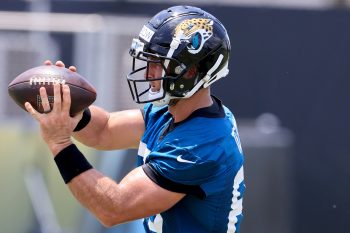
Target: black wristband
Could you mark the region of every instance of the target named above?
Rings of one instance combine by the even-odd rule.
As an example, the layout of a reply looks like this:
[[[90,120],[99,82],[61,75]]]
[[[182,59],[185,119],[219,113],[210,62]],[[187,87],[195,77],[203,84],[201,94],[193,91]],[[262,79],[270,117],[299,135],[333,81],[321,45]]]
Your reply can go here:
[[[72,180],[73,178],[86,171],[94,167],[92,167],[92,166],[83,155],[76,146],[75,144],[71,144],[65,148],[56,155],[54,159],[63,179],[66,184]]]
[[[82,129],[90,122],[91,118],[91,112],[89,108],[87,108],[83,111],[83,115],[81,119],[73,131],[74,132],[80,131]]]

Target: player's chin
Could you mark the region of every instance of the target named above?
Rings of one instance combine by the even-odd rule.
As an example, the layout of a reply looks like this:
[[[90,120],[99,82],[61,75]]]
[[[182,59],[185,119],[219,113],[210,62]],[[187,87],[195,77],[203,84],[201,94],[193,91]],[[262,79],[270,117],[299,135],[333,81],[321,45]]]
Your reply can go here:
[[[160,94],[160,87],[155,86],[151,86],[151,88],[149,90],[149,94],[154,95],[158,94],[159,92]]]

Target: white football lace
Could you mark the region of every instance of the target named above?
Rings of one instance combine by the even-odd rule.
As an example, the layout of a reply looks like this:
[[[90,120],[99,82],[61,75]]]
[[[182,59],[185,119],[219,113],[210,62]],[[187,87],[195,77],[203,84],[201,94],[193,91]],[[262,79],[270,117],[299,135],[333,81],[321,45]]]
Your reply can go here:
[[[65,84],[65,79],[63,77],[59,76],[39,76],[37,75],[30,78],[30,85],[42,85],[49,84],[47,85],[60,84]]]

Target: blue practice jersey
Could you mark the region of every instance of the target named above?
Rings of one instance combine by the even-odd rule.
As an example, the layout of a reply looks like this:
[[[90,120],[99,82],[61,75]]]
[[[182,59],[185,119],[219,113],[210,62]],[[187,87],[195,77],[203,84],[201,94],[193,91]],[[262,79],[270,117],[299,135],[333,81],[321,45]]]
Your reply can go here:
[[[235,120],[233,115],[217,98],[213,97],[214,104],[209,107],[196,110],[185,120],[179,123],[174,123],[171,115],[166,107],[156,107],[151,104],[144,105],[144,115],[146,130],[141,140],[138,152],[138,165],[142,167],[148,177],[160,186],[171,191],[187,194],[184,198],[165,212],[144,219],[144,226],[147,233],[206,233],[213,232],[217,233],[238,232],[242,214],[242,199],[245,188],[243,170],[243,154]]]

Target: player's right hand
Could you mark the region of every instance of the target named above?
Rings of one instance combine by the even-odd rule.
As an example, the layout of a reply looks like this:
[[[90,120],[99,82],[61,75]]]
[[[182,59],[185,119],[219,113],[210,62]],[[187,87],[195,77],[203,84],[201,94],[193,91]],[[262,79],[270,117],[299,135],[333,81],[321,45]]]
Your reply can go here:
[[[40,96],[42,100],[43,110],[48,113],[42,113],[37,112],[29,102],[26,102],[25,105],[26,110],[31,114],[33,118],[37,120],[40,126],[41,132],[42,137],[48,146],[54,156],[68,145],[72,144],[71,137],[73,130],[81,119],[82,115],[83,114],[79,114],[73,117],[71,117],[69,113],[71,102],[70,94],[70,90],[69,86],[65,84],[61,86],[60,84],[54,84],[54,101],[52,111],[48,99],[45,87],[40,88]]]

